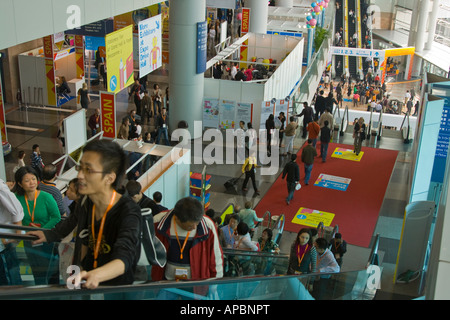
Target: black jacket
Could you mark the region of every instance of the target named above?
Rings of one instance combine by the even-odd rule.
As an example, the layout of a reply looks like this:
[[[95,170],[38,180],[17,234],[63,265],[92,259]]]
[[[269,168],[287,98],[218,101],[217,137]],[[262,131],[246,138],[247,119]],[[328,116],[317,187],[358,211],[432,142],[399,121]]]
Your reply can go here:
[[[134,281],[134,275],[140,255],[141,247],[140,239],[141,227],[141,209],[129,196],[122,196],[116,204],[111,208],[106,217],[100,252],[97,260],[98,268],[116,259],[120,259],[125,265],[125,272],[118,277],[102,283],[102,285],[121,285],[132,284]],[[71,233],[77,228],[73,264],[81,266],[83,270],[89,271],[93,269],[94,258],[93,255],[94,250],[93,243],[91,222],[93,202],[87,197],[78,203],[74,211],[70,214],[68,218],[60,222],[52,229],[44,232],[48,242],[56,242],[60,241]],[[81,246],[84,245],[88,247],[87,253],[83,260],[81,260]],[[101,221],[95,221],[95,232],[98,234]],[[84,233],[88,235],[83,237]]]
[[[296,182],[300,181],[299,167],[296,161],[291,161],[285,165],[283,172],[282,178],[284,179],[287,174],[287,182],[293,183]]]
[[[321,128],[320,139],[320,141],[325,143],[329,143],[331,139],[331,132],[330,128],[324,126],[324,127]]]

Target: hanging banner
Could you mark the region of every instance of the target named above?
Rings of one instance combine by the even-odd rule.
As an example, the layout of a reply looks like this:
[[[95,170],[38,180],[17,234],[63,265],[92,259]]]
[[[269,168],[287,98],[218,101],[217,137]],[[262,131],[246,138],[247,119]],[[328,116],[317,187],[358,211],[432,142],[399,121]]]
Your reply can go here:
[[[204,100],[203,107],[203,128],[218,128],[219,126],[219,119],[220,121],[219,114],[220,110],[219,105],[219,99],[209,99],[205,98]]]
[[[141,78],[162,66],[162,38],[161,15],[157,15],[157,16],[141,21],[138,26],[139,54],[139,77]]]
[[[84,43],[83,36],[81,35],[75,35],[75,56],[77,72],[77,76],[78,80],[83,78],[85,74],[84,65]]]
[[[241,31],[241,37],[249,32],[250,14],[250,9],[248,8],[243,8],[242,10]],[[240,48],[240,61],[248,61],[248,39],[244,41],[244,42]],[[247,63],[241,63],[240,66],[241,69],[247,67]]]
[[[284,99],[280,99],[276,101],[275,106],[274,116],[277,118],[281,111],[282,112],[284,113],[286,119],[288,119],[289,101],[287,101]]]
[[[269,101],[263,101],[261,107],[261,113],[260,126],[260,130],[264,130],[265,128],[265,123],[268,118],[270,114],[274,115],[275,106]]]
[[[47,90],[47,96],[48,100],[47,105],[50,106],[57,106],[56,86],[55,81],[55,72],[54,59],[53,40],[53,36],[51,35],[43,38],[44,48],[45,70],[46,74]]]
[[[106,52],[107,76],[108,92],[116,93],[129,86],[134,83],[133,47],[133,32],[132,34],[133,25],[128,26],[105,36]]]
[[[207,23],[208,22],[204,21],[202,22],[198,22],[197,25],[197,59],[196,70],[197,74],[205,73],[206,69],[207,55],[207,38],[208,32],[207,27]]]
[[[109,138],[113,139],[116,138],[116,107],[115,94],[106,92],[100,91],[100,95],[101,117],[101,127],[103,130],[103,137]]]

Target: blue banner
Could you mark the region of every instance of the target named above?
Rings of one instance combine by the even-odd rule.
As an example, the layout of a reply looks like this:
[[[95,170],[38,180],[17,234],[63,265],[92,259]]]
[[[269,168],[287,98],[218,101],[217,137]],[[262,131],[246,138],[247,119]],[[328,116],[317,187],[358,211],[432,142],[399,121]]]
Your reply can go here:
[[[208,22],[204,21],[202,22],[198,22],[197,25],[197,74],[203,73],[206,71],[207,53],[207,23]]]

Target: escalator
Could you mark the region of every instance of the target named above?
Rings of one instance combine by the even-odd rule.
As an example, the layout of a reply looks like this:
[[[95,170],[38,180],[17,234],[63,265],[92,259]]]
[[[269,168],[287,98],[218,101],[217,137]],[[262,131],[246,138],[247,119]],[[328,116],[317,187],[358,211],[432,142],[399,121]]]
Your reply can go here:
[[[335,77],[339,80],[344,70],[344,59],[342,55],[334,55],[335,63]],[[344,19],[343,10],[342,6],[339,6],[339,9],[336,9],[335,24],[335,29],[334,33],[339,32],[340,29],[344,27]],[[335,46],[339,45],[335,41]]]
[[[356,80],[359,79],[357,64],[357,57],[353,56],[349,56],[349,71],[351,78]],[[348,19],[348,42],[350,45],[350,41],[356,31],[356,19],[353,18],[349,16]],[[356,12],[356,5],[355,0],[348,0],[348,9],[349,13],[351,11]],[[357,47],[357,43],[353,41],[353,46],[349,45],[349,47]]]
[[[232,263],[238,272],[221,278],[198,281],[191,280],[181,281],[137,281],[131,285],[115,286],[100,286],[96,289],[89,290],[83,289],[68,289],[61,279],[60,285],[45,285],[35,286],[32,280],[24,281],[22,285],[0,287],[0,300],[146,300],[274,300],[312,300],[317,291],[310,291],[318,279],[319,274],[287,275],[289,256],[285,254],[266,253],[224,249],[224,259],[228,265],[227,273]],[[329,300],[373,300],[376,290],[371,289],[369,281],[373,276],[364,269],[337,273],[320,273],[320,278],[330,278],[326,288],[320,292],[320,299]],[[377,265],[377,260],[373,258],[377,253],[379,237],[377,237],[368,260],[368,265]],[[30,241],[32,237],[24,235],[14,236],[17,240]],[[26,259],[20,264],[27,264],[26,257],[19,252],[20,259]],[[4,233],[0,237],[5,237]],[[6,235],[11,238],[11,234]]]

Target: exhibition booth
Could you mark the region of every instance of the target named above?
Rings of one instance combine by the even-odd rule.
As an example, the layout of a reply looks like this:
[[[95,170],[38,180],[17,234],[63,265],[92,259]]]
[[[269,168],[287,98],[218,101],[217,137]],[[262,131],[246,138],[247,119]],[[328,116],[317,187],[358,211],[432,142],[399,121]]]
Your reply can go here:
[[[278,116],[278,105],[286,106],[284,111],[286,115],[289,109],[290,98],[299,83],[302,76],[302,66],[304,46],[304,39],[301,38],[271,34],[256,34],[248,33],[247,57],[252,57],[246,61],[247,67],[251,64],[254,66],[261,65],[267,68],[272,65],[277,65],[275,70],[262,79],[255,79],[251,81],[239,81],[209,78],[204,78],[204,87],[203,124],[204,128],[234,129],[239,127],[239,121],[252,122],[254,129],[258,130],[268,117],[268,109],[272,109],[271,113]],[[240,61],[227,60],[224,56],[221,61],[226,62],[229,66],[229,62],[244,62]],[[272,63],[265,63],[261,61],[271,59]],[[232,51],[227,55],[233,55]],[[238,50],[239,46],[234,49]]]

